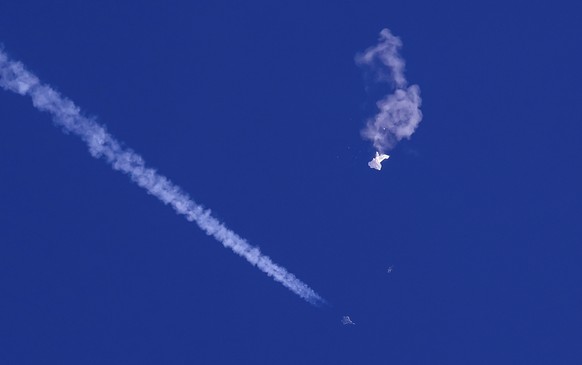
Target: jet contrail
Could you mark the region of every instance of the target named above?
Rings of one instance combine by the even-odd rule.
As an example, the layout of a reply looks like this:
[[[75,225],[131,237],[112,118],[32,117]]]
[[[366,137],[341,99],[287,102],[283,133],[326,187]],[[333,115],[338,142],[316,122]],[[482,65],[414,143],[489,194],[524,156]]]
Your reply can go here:
[[[13,61],[0,49],[0,87],[19,94],[30,96],[36,109],[50,113],[55,123],[66,131],[79,136],[87,145],[92,156],[105,159],[113,168],[127,174],[135,183],[166,204],[170,205],[178,214],[185,216],[187,220],[196,222],[201,229],[227,247],[308,302],[317,306],[325,303],[324,299],[308,286],[282,267],[274,263],[269,257],[262,254],[258,248],[251,245],[212,216],[210,211],[197,204],[180,188],[151,168],[146,166],[141,156],[129,149],[122,147],[120,143],[107,132],[105,128],[94,121],[82,115],[80,109],[70,100],[62,96],[49,86],[43,84],[19,62]]]
[[[379,42],[376,46],[370,47],[362,53],[356,55],[356,63],[370,68],[377,80],[391,83],[395,89],[394,93],[386,96],[377,102],[378,112],[374,117],[369,119],[366,126],[362,131],[362,136],[372,141],[374,146],[378,152],[382,153],[391,149],[403,138],[410,138],[422,119],[420,91],[418,84],[407,87],[408,83],[404,75],[405,63],[399,53],[399,49],[402,45],[401,40],[392,34],[389,29],[383,29],[380,33]]]

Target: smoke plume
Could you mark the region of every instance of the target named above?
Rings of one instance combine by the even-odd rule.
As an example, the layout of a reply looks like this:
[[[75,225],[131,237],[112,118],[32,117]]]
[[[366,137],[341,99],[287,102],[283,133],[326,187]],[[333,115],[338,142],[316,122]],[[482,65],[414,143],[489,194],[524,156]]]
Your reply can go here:
[[[377,102],[378,112],[375,116],[368,119],[366,126],[362,131],[362,136],[371,141],[378,152],[383,153],[392,149],[402,138],[410,138],[422,119],[420,91],[418,85],[409,85],[404,75],[405,63],[399,52],[402,45],[401,39],[392,34],[389,29],[384,29],[380,32],[379,43],[356,55],[356,63],[370,70],[378,82],[389,82],[393,88],[393,93],[386,96]]]

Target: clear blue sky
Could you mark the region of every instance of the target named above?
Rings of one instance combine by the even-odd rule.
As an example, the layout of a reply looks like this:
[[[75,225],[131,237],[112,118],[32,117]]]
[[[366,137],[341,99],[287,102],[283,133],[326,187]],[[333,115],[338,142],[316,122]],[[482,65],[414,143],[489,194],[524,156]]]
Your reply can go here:
[[[327,299],[329,306],[315,308],[280,286],[105,164],[91,157],[81,141],[54,128],[49,115],[35,110],[28,99],[0,89],[0,352],[1,364],[582,364],[582,190],[582,88],[582,10],[572,1],[513,3],[497,1],[474,5],[427,1],[269,2],[180,1],[152,2],[20,1],[0,2],[0,39],[6,52],[107,126],[108,130],[232,228]],[[376,43],[379,31],[386,27],[402,39],[408,81],[420,85],[424,118],[411,140],[400,143],[379,173],[366,167],[374,149],[358,134],[384,90],[368,87],[353,55]],[[340,318],[349,314],[357,326],[342,326]]]

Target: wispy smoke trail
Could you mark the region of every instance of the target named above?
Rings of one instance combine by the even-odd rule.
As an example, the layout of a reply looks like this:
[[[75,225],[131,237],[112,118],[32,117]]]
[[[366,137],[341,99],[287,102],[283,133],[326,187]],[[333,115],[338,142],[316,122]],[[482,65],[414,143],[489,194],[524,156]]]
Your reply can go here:
[[[87,145],[92,156],[106,160],[114,169],[129,175],[132,180],[146,191],[174,209],[179,214],[185,216],[188,221],[196,222],[200,228],[252,264],[311,304],[319,305],[325,302],[316,292],[282,267],[276,264],[268,257],[262,254],[259,249],[251,245],[245,240],[227,228],[202,207],[194,202],[189,196],[165,177],[157,173],[154,169],[146,167],[141,156],[129,149],[125,148],[106,131],[104,127],[83,115],[78,107],[70,100],[62,96],[50,87],[41,83],[35,75],[26,70],[21,63],[10,60],[4,52],[0,49],[0,86],[5,89],[23,95],[28,95],[37,109],[51,114],[55,123],[66,131],[79,136]]]
[[[420,90],[417,84],[407,87],[408,83],[404,75],[405,63],[398,51],[403,44],[400,39],[392,34],[389,29],[384,29],[380,32],[379,43],[375,46],[371,47],[356,56],[356,64],[368,67],[376,77],[378,81],[390,82],[395,89],[394,93],[387,96],[377,102],[378,112],[374,117],[369,119],[366,126],[362,131],[362,136],[372,141],[375,148],[381,153],[392,149],[402,138],[410,138],[422,119]]]

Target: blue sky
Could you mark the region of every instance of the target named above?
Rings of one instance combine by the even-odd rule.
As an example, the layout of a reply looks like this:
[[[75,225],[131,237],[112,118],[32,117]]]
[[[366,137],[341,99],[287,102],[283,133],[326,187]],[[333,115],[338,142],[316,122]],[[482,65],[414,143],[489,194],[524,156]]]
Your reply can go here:
[[[104,163],[91,157],[81,140],[54,127],[48,114],[37,111],[27,97],[0,91],[0,166],[0,362],[8,364],[183,364],[187,363],[368,364],[574,364],[582,362],[582,324],[581,215],[581,114],[582,14],[573,2],[460,5],[449,2],[285,2],[139,2],[18,1],[0,3],[0,40],[6,53],[74,102],[157,169],[228,226],[318,292],[330,304],[317,309],[260,272]],[[366,120],[376,112],[375,102],[389,91],[386,86],[370,84],[354,61],[355,54],[375,44],[383,27],[402,38],[407,80],[421,87],[423,120],[413,137],[398,144],[380,173],[366,167],[374,148],[359,136]],[[342,326],[339,319],[347,313],[358,325]]]

